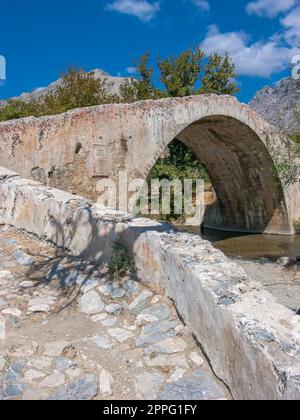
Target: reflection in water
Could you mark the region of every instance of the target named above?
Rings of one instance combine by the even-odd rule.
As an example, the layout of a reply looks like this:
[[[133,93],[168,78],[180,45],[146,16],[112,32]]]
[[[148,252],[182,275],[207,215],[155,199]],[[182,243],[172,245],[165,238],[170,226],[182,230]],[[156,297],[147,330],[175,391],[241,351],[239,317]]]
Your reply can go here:
[[[231,232],[225,232],[207,229],[205,229],[201,235],[204,239],[213,243],[215,247],[221,250],[229,257],[241,257],[245,259],[254,259],[268,258],[274,260],[284,256],[291,257],[300,256],[300,235],[288,236],[280,235],[246,234]],[[179,226],[178,230],[200,235],[200,229],[198,227],[184,226]]]

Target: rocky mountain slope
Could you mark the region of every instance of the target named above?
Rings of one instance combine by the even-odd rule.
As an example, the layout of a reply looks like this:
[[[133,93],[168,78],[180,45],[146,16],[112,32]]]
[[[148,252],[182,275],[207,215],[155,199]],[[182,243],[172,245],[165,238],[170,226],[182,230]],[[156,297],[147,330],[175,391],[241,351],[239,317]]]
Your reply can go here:
[[[120,90],[121,85],[127,80],[123,77],[115,77],[111,76],[102,70],[100,69],[95,69],[91,71],[95,79],[99,79],[102,80],[107,79],[107,88],[110,94],[118,94]],[[31,92],[26,92],[17,97],[11,98],[12,99],[19,99],[24,101],[28,101],[32,99],[38,99],[42,97],[51,92],[55,91],[57,87],[61,84],[62,79],[58,79],[46,87],[37,89]],[[0,107],[6,105],[6,100],[0,100]]]
[[[296,132],[300,131],[300,116],[298,119],[295,111],[300,111],[300,80],[295,80],[291,78],[285,78],[278,82],[272,86],[267,86],[260,90],[250,102],[249,106],[264,118],[268,122],[273,125],[275,125],[292,134]]]

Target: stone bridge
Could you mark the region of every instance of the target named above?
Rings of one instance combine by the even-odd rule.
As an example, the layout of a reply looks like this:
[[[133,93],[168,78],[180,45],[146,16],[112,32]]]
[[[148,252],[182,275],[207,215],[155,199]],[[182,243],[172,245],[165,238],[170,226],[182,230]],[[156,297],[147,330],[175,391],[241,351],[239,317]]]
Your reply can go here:
[[[47,185],[58,188],[96,200],[98,181],[107,178],[117,181],[120,171],[127,171],[130,180],[136,178],[145,178],[166,147],[176,138],[193,150],[206,169],[214,186],[218,199],[217,205],[208,209],[205,222],[208,227],[236,231],[261,232],[276,234],[294,234],[294,221],[300,218],[300,200],[297,162],[293,157],[291,144],[284,135],[269,125],[248,107],[239,103],[235,98],[227,96],[202,95],[193,97],[140,102],[126,105],[108,105],[75,110],[58,116],[23,119],[0,124],[0,164],[19,173],[23,177],[30,177]]]

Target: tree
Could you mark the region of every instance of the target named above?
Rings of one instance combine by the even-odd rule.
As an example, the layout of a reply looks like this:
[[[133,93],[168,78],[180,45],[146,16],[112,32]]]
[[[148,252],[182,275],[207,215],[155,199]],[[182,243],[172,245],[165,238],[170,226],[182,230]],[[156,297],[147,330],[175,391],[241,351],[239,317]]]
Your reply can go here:
[[[125,81],[120,90],[120,102],[129,103],[142,100],[155,99],[161,97],[159,90],[155,88],[152,80],[154,74],[154,70],[149,64],[150,58],[150,54],[151,53],[147,52],[139,58],[134,64],[135,71],[137,75],[136,79],[132,77],[131,79]]]
[[[165,88],[164,96],[175,97],[189,96],[196,93],[196,84],[198,81],[203,68],[203,60],[205,57],[205,53],[199,49],[193,50],[190,49],[183,52],[177,57],[170,57],[162,60],[158,57],[158,66],[160,73],[160,80]]]
[[[232,61],[227,54],[224,58],[219,53],[214,53],[209,56],[207,64],[205,65],[204,74],[202,81],[202,84],[198,92],[199,93],[212,94],[223,94],[232,95],[240,91],[235,80],[237,76],[235,71],[235,67]]]

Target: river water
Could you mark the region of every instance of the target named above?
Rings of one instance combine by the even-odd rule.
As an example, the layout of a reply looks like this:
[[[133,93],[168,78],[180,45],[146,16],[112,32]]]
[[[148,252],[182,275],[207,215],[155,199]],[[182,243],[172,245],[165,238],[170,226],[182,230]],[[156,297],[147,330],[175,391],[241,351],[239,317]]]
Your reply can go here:
[[[222,251],[229,257],[240,257],[244,259],[253,260],[263,259],[267,258],[271,260],[277,260],[281,257],[295,257],[300,256],[300,235],[288,236],[283,235],[245,234],[230,232],[226,232],[206,229],[201,233],[199,227],[184,226],[180,226],[179,230],[199,235],[204,239],[209,241],[214,244],[214,246]]]

